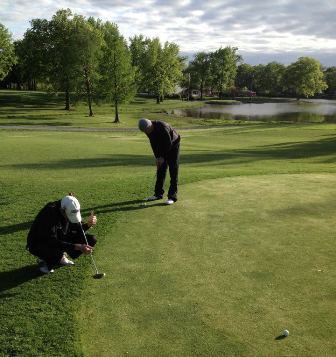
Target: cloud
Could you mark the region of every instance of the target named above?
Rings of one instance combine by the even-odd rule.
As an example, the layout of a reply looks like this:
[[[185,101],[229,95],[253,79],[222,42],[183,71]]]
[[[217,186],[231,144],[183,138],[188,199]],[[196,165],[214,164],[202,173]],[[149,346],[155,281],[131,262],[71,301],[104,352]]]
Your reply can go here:
[[[142,34],[148,37],[159,37],[163,41],[169,41],[176,42],[184,52],[210,51],[228,45],[238,47],[240,52],[249,53],[268,54],[284,52],[299,53],[307,52],[316,54],[336,51],[336,39],[334,33],[334,20],[336,16],[336,2],[328,0],[275,0],[271,1],[259,0],[213,0],[209,1],[199,0],[139,0],[134,2],[121,0],[60,0],[56,2],[52,0],[37,0],[30,2],[23,0],[1,0],[0,9],[0,20],[13,34],[14,38],[20,38],[29,25],[29,21],[33,18],[50,18],[59,8],[70,8],[73,12],[86,16],[92,16],[117,23],[122,34],[127,38],[136,34]]]

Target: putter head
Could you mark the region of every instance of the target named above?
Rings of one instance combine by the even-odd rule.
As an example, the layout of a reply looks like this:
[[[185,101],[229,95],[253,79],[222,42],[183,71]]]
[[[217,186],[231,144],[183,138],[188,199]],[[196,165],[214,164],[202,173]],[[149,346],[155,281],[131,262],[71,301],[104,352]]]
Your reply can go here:
[[[97,273],[93,275],[93,278],[96,279],[100,279],[104,277],[105,277],[105,273]]]

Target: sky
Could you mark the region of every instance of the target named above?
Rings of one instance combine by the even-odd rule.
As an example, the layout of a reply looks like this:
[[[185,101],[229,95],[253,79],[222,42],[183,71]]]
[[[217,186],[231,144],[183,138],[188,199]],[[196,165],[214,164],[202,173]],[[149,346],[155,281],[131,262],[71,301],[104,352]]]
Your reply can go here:
[[[190,57],[198,51],[214,51],[220,47],[233,46],[238,48],[238,53],[242,55],[244,62],[254,65],[276,61],[286,64],[292,63],[302,56],[311,56],[319,60],[326,66],[336,65],[336,33],[335,29],[336,9],[336,0],[132,0],[74,0],[70,1],[60,0],[0,0],[0,21],[11,33],[14,39],[20,39],[30,25],[29,21],[34,18],[43,18],[50,19],[57,10],[63,8],[70,8],[74,13],[116,23],[122,35],[126,38],[141,34],[150,38],[159,37],[162,42],[169,41],[179,45],[181,53]]]

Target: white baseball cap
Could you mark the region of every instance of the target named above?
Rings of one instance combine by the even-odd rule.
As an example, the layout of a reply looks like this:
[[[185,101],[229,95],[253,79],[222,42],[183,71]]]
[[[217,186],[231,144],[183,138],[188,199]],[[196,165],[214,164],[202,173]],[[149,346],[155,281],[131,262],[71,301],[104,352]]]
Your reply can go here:
[[[64,209],[65,213],[67,217],[71,223],[78,223],[82,221],[80,210],[80,204],[78,200],[73,196],[67,195],[61,201],[61,208]]]

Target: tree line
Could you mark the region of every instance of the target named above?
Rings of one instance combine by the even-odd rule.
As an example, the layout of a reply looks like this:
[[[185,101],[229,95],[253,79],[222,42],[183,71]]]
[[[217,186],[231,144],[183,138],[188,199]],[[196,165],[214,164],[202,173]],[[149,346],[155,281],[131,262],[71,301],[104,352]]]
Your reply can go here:
[[[336,67],[323,68],[316,59],[309,57],[302,57],[288,66],[275,62],[264,65],[251,66],[245,63],[235,47],[220,48],[212,52],[198,52],[190,62],[180,54],[179,46],[171,42],[161,43],[159,38],[148,39],[142,35],[135,35],[127,41],[121,34],[116,24],[91,17],[87,18],[73,13],[68,9],[63,9],[56,12],[50,20],[42,19],[32,19],[30,28],[26,30],[23,39],[13,42],[10,34],[6,28],[0,24],[0,79],[2,87],[10,88],[35,90],[42,89],[64,93],[66,110],[70,109],[72,96],[76,94],[87,98],[89,116],[94,116],[93,103],[102,100],[112,103],[115,108],[115,122],[119,121],[119,104],[132,99],[136,93],[146,93],[156,98],[156,102],[160,103],[167,96],[178,92],[177,87],[184,88],[188,96],[193,88],[199,90],[201,99],[210,93],[221,98],[228,95],[235,96],[244,88],[265,95],[287,95],[299,97],[312,96],[323,91],[333,95],[336,90]]]
[[[226,57],[222,55],[229,49],[220,49],[212,53],[198,52],[188,66],[187,71],[190,75],[191,88],[199,88],[201,100],[203,99],[204,91],[209,92],[217,91],[218,97],[221,98],[225,95],[233,97],[238,96],[245,91],[245,94],[255,92],[259,95],[272,96],[287,96],[300,98],[313,96],[316,94],[324,92],[330,95],[336,95],[336,67],[331,67],[323,69],[321,63],[316,59],[309,57],[301,57],[295,62],[287,66],[281,63],[273,62],[263,65],[261,64],[254,66],[245,63],[241,63],[241,57],[237,56],[236,60],[229,61],[232,53],[227,54],[228,59],[224,62],[220,61]]]

